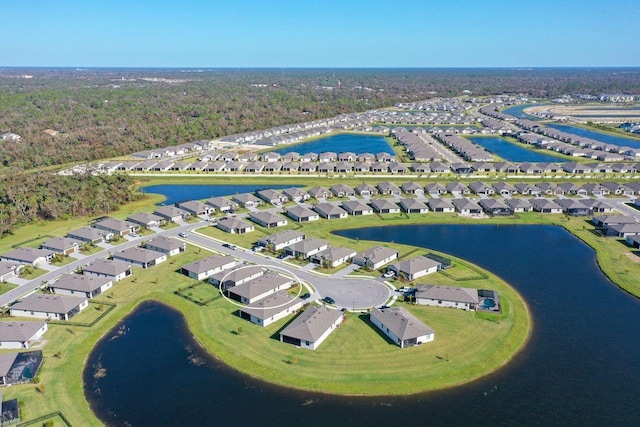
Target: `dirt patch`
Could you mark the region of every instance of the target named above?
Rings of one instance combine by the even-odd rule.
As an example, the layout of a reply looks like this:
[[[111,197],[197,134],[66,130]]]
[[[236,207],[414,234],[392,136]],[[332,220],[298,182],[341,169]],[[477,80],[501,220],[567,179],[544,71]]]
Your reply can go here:
[[[640,263],[640,256],[637,255],[633,253],[624,253],[623,255],[628,259],[633,262],[636,263]]]

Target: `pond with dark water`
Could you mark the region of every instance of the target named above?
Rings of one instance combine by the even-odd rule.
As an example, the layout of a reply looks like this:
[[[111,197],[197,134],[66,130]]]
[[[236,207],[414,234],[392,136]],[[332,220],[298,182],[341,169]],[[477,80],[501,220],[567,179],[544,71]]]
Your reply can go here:
[[[499,137],[486,137],[468,137],[469,140],[478,145],[485,148],[490,152],[497,155],[505,160],[513,162],[564,162],[565,160],[557,157],[551,156],[542,152],[528,150],[517,145],[509,142],[503,138]]]
[[[468,425],[475,426],[561,425],[566,426],[640,425],[640,363],[640,302],[611,283],[598,268],[593,250],[560,227],[528,225],[408,225],[338,231],[337,235],[364,240],[391,241],[438,250],[470,261],[495,273],[515,287],[528,303],[533,319],[532,335],[525,349],[503,368],[474,382],[450,389],[405,397],[345,397],[303,392],[267,384],[236,372],[209,355],[192,339],[179,312],[154,302],[144,303],[99,342],[89,357],[84,376],[86,397],[95,413],[108,425],[154,426],[231,425],[271,426],[292,425],[318,426],[339,425],[376,426]],[[104,369],[105,376],[93,376],[98,368]]]
[[[558,130],[605,143],[619,146],[640,149],[640,140],[607,134],[578,127],[569,125],[552,123],[544,125],[546,126]]]
[[[518,118],[533,120],[540,120],[535,116],[524,113],[523,110],[531,107],[539,106],[544,104],[521,104],[523,105],[518,105],[507,108],[501,112],[504,114],[508,114]]]
[[[290,185],[274,185],[270,184],[252,185],[180,185],[163,184],[143,187],[140,192],[159,194],[163,195],[167,198],[160,204],[165,205],[171,205],[191,200],[200,200],[213,197],[219,197],[228,196],[245,193],[252,193],[258,190],[268,188],[276,190],[293,187]]]
[[[383,136],[356,134],[350,134],[341,134],[325,137],[308,142],[292,145],[277,149],[271,150],[282,155],[291,152],[295,152],[300,154],[330,152],[340,153],[345,152],[352,152],[358,155],[364,153],[378,154],[384,152],[395,156],[395,153],[387,141]]]

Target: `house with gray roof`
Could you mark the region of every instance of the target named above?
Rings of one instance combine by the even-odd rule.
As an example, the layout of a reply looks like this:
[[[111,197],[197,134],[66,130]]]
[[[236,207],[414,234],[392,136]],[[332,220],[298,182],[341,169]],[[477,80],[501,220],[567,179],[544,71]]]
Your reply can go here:
[[[515,186],[516,190],[517,188],[519,194],[524,195],[536,196],[541,194],[541,190],[538,188],[530,184],[524,183],[519,183],[515,184]]]
[[[31,294],[23,299],[14,303],[9,307],[10,315],[17,317],[27,317],[58,320],[68,320],[88,306],[88,299],[84,297],[64,295],[42,294]]]
[[[154,210],[154,214],[158,215],[166,220],[171,222],[175,222],[183,220],[191,216],[186,210],[178,208],[174,206],[160,206]]]
[[[387,271],[391,271],[395,273],[397,277],[404,276],[407,280],[412,281],[429,274],[435,273],[444,266],[439,262],[431,258],[424,256],[419,256],[413,258],[395,263],[391,265],[387,268]]]
[[[252,208],[260,206],[262,202],[259,198],[247,193],[239,194],[233,196],[231,200],[245,208]]]
[[[449,200],[441,198],[433,198],[428,200],[427,204],[432,212],[441,213],[451,213],[455,211],[455,206]]]
[[[619,224],[632,224],[638,222],[634,218],[624,215],[606,215],[602,216],[595,216],[592,221],[596,227],[601,228],[605,228],[612,225]]]
[[[518,198],[513,198],[505,200],[505,204],[509,207],[512,213],[529,212],[533,209],[528,199]]]
[[[275,190],[271,189],[263,189],[255,192],[256,196],[261,199],[267,203],[272,204],[277,204],[284,203],[288,202],[288,197],[281,193]]]
[[[315,211],[322,217],[329,220],[334,219],[347,218],[348,214],[345,210],[338,206],[330,203],[319,203],[313,207],[314,212]]]
[[[243,234],[255,231],[255,227],[251,224],[245,221],[236,218],[230,217],[225,217],[219,219],[216,224],[216,227],[221,230],[231,234]]]
[[[165,218],[160,216],[156,214],[146,213],[142,212],[133,214],[127,217],[127,221],[141,226],[147,228],[153,227],[157,227],[161,225],[166,221]]]
[[[226,289],[227,297],[245,304],[251,304],[279,291],[289,289],[294,283],[294,279],[272,272],[268,272],[260,276],[251,280]]]
[[[402,348],[404,348],[433,341],[435,337],[434,331],[412,314],[402,307],[396,307],[394,308],[376,308],[372,309],[369,315],[370,321],[396,344]]]
[[[96,244],[103,243],[110,240],[114,237],[113,233],[91,227],[82,227],[82,228],[68,232],[66,237],[88,243],[95,245]]]
[[[112,287],[114,279],[103,277],[75,274],[63,274],[52,284],[48,286],[50,290],[56,294],[79,296],[85,297],[89,299],[96,297]]]
[[[446,187],[441,184],[437,183],[430,183],[426,185],[425,186],[425,192],[432,196],[438,196],[447,193],[447,191]]]
[[[193,216],[202,216],[211,214],[215,212],[215,208],[199,201],[192,200],[183,202],[176,203],[176,207],[185,211]]]
[[[237,264],[236,260],[231,256],[215,255],[181,266],[181,273],[191,278],[198,280],[203,280],[208,278],[213,275],[222,271],[230,269],[236,266]]]
[[[579,200],[573,199],[565,198],[563,199],[559,199],[555,201],[558,205],[562,207],[563,213],[570,216],[587,216],[592,214],[591,208],[585,205]]]
[[[71,254],[79,251],[84,242],[75,239],[62,237],[54,237],[44,242],[40,247],[44,250],[51,251],[57,253],[67,256]]]
[[[355,187],[355,192],[359,195],[363,197],[367,197],[376,196],[378,195],[378,189],[375,187],[369,184],[364,183],[366,184],[361,184]]]
[[[351,200],[349,201],[343,201],[341,205],[343,209],[347,211],[350,215],[354,216],[365,215],[373,215],[373,209],[369,206],[365,204],[358,200]]]
[[[312,197],[317,199],[322,198],[328,198],[332,197],[333,193],[328,189],[319,185],[308,190],[308,194]]]
[[[8,280],[19,276],[21,271],[24,269],[24,265],[16,262],[10,262],[0,261],[0,283],[6,283]]]
[[[297,222],[307,222],[319,220],[319,214],[303,206],[297,205],[298,206],[291,207],[286,210],[286,214],[293,220]]]
[[[53,251],[24,247],[19,247],[15,249],[0,255],[0,261],[11,262],[16,262],[22,264],[31,265],[35,267],[49,263],[53,258],[55,254]]]
[[[132,275],[133,271],[131,265],[125,262],[114,260],[101,259],[100,258],[87,265],[82,267],[83,274],[93,276],[110,278],[115,282],[126,278]]]
[[[139,225],[130,222],[117,219],[113,218],[107,218],[92,224],[92,227],[112,233],[121,237],[134,233],[140,228]]]
[[[556,213],[562,213],[562,207],[553,201],[549,199],[541,198],[535,198],[530,200],[531,205],[536,212],[553,214]]]
[[[238,266],[216,273],[209,277],[209,282],[213,285],[225,290],[231,287],[237,286],[261,276],[266,272],[263,267],[252,265],[238,265]]]
[[[151,250],[140,247],[129,247],[129,248],[113,253],[113,260],[135,265],[147,269],[163,262],[167,260],[167,255],[164,253]]]
[[[418,199],[408,198],[404,199],[401,199],[399,203],[400,207],[404,212],[409,213],[417,213],[422,214],[426,213],[430,210],[427,205]]]
[[[182,241],[177,239],[164,236],[158,236],[148,241],[144,242],[144,247],[149,250],[158,252],[163,253],[168,256],[173,256],[183,252],[186,250],[186,243]]]
[[[370,205],[374,210],[374,211],[381,214],[390,213],[400,213],[400,208],[397,204],[392,201],[388,199],[373,199],[370,201]]]
[[[423,196],[424,194],[424,188],[419,184],[415,182],[406,182],[408,183],[403,183],[401,186],[402,191],[406,194],[413,194],[417,196]]]
[[[497,199],[482,199],[478,201],[478,203],[486,214],[492,216],[504,216],[512,214],[510,207],[506,203],[501,200]]]
[[[281,342],[293,345],[300,348],[316,350],[322,343],[340,324],[344,319],[343,312],[336,310],[331,310],[323,306],[310,306],[283,329],[279,334]]]
[[[268,228],[273,228],[282,226],[287,225],[288,221],[285,217],[271,212],[265,211],[258,211],[249,213],[249,219],[254,222],[263,227]]]
[[[334,268],[340,265],[348,262],[356,255],[356,251],[352,249],[343,247],[330,247],[311,256],[311,261],[316,264],[323,265],[325,264],[332,268]]]
[[[394,249],[382,246],[378,246],[364,251],[356,255],[353,259],[354,264],[367,267],[373,270],[376,270],[380,268],[384,265],[398,258],[399,252]]]
[[[307,200],[311,197],[308,193],[296,187],[287,188],[282,190],[282,192],[289,200],[297,202],[302,202]]]
[[[613,213],[615,210],[613,206],[602,200],[588,198],[586,199],[581,199],[581,201],[585,206],[590,207],[593,213]]]
[[[415,300],[416,304],[443,307],[458,308],[464,310],[471,311],[476,310],[479,301],[478,290],[476,289],[448,286],[427,285],[423,286],[418,286],[415,295]]]
[[[483,182],[479,181],[469,182],[469,188],[474,194],[481,195],[491,195],[495,193],[495,192],[494,188]]]
[[[275,293],[239,309],[238,313],[240,317],[260,326],[265,327],[275,322],[296,312],[301,309],[304,303],[302,299],[290,294],[287,291],[283,290]]]
[[[272,245],[274,251],[278,251],[286,247],[303,240],[307,237],[305,234],[299,231],[289,229],[262,238],[257,241],[260,246],[268,247]]]
[[[628,223],[624,224],[619,224],[607,225],[605,229],[605,234],[608,236],[615,236],[619,238],[624,238],[635,235],[640,235],[640,223]]]
[[[229,199],[222,197],[213,197],[205,200],[205,204],[206,204],[212,207],[217,211],[222,212],[226,212],[235,210],[238,206],[238,204]]]
[[[400,195],[402,191],[401,190],[397,185],[391,182],[387,181],[383,182],[378,183],[376,187],[381,195]]]
[[[48,324],[43,321],[9,321],[5,322],[0,322],[0,348],[5,349],[27,349],[35,342],[40,340],[48,329]]]
[[[508,183],[504,182],[498,182],[492,184],[493,190],[494,188],[495,193],[503,196],[510,196],[516,194],[517,194],[517,189],[512,185]]]
[[[337,197],[346,197],[355,196],[355,190],[352,188],[344,184],[335,184],[330,187],[330,189],[333,195]]]
[[[469,199],[463,198],[452,199],[453,206],[454,205],[457,212],[461,215],[478,215],[482,214],[482,208],[474,201]]]
[[[329,247],[329,243],[321,239],[313,238],[308,238],[290,245],[285,248],[285,252],[295,257],[301,256],[304,259],[306,259],[317,253],[327,249]]]
[[[460,196],[469,194],[470,192],[469,188],[465,185],[461,183],[457,182],[450,182],[445,185],[447,192],[455,196]]]

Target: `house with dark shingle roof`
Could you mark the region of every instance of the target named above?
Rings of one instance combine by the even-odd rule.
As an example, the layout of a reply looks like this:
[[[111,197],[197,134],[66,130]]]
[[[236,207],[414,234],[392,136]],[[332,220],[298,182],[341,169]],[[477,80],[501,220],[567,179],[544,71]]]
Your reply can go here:
[[[154,214],[155,214],[171,222],[176,222],[187,218],[191,215],[183,209],[180,209],[174,206],[161,206],[154,210]]]
[[[97,244],[105,242],[114,238],[113,233],[108,232],[91,227],[82,227],[82,228],[68,232],[67,237],[84,242],[92,244]]]
[[[482,208],[474,201],[469,199],[463,198],[452,199],[454,200],[452,202],[455,207],[456,211],[461,215],[480,215],[482,212]]]
[[[389,213],[400,213],[400,208],[397,204],[393,202],[388,199],[374,199],[369,202],[375,212],[382,214]]]
[[[55,255],[53,251],[24,247],[19,247],[11,251],[0,255],[0,261],[11,262],[16,262],[22,264],[36,266],[46,264],[52,260]]]
[[[329,220],[334,219],[347,218],[348,214],[345,210],[338,206],[330,203],[320,203],[315,205],[313,209],[322,217]]]
[[[415,300],[416,304],[443,307],[448,307],[457,308],[465,310],[476,310],[479,301],[478,290],[476,289],[448,286],[427,285],[423,286],[418,286],[415,295]]]
[[[255,227],[251,224],[245,221],[236,218],[230,217],[225,217],[219,219],[216,224],[216,227],[225,232],[232,234],[243,234],[255,231]]]
[[[54,237],[44,242],[41,247],[44,250],[52,251],[67,256],[75,252],[79,252],[83,242],[75,239],[62,237]]]
[[[288,221],[285,217],[266,211],[259,211],[257,212],[251,212],[249,215],[249,219],[254,222],[263,227],[268,228],[273,228],[282,226],[287,225]]]
[[[164,236],[158,236],[148,241],[144,242],[144,247],[150,250],[160,252],[165,254],[168,256],[173,256],[183,252],[186,250],[186,243],[177,239]]]
[[[363,215],[373,215],[373,209],[369,206],[357,200],[352,200],[350,201],[343,201],[341,205],[343,209],[347,211],[350,215],[354,216]]]
[[[134,223],[147,228],[152,227],[158,227],[166,221],[165,218],[160,216],[156,214],[147,213],[141,212],[143,213],[136,213],[131,215],[127,217],[127,221]]]
[[[329,243],[321,239],[313,238],[309,238],[297,242],[285,248],[285,252],[290,254],[295,257],[301,256],[306,259],[317,253],[325,250],[329,247]]]
[[[289,289],[294,283],[294,279],[272,272],[268,272],[251,280],[235,286],[226,288],[226,293],[229,298],[245,304],[252,304],[273,294],[279,291]]]
[[[497,199],[481,199],[478,203],[482,208],[484,212],[488,215],[495,216],[504,216],[512,214],[510,207],[506,203],[501,200]]]
[[[407,213],[427,213],[429,210],[428,206],[420,200],[411,198],[401,199],[399,204],[402,210]]]
[[[356,255],[353,259],[353,263],[357,265],[365,266],[371,269],[375,270],[392,261],[398,258],[399,252],[394,249],[382,246],[378,246],[364,251]]]
[[[286,214],[293,220],[297,222],[307,222],[319,220],[319,214],[303,206],[298,205],[287,209]]]
[[[323,306],[310,306],[283,329],[279,334],[281,342],[291,344],[301,348],[316,350],[321,344],[340,324],[344,319],[343,312],[336,310],[331,310]]]
[[[328,189],[319,185],[308,190],[308,194],[312,197],[317,199],[320,198],[328,198],[332,197],[333,193]]]
[[[329,247],[329,248],[315,254],[311,256],[311,261],[317,264],[322,265],[326,263],[332,268],[336,267],[351,260],[356,254],[355,250],[343,247]]]
[[[41,294],[32,294],[15,303],[9,307],[10,315],[18,317],[29,317],[47,319],[64,320],[68,320],[88,306],[88,299],[84,297],[63,295]]]
[[[505,204],[509,207],[512,213],[525,212],[529,212],[533,209],[531,205],[527,199],[519,198],[513,198],[505,200]]]
[[[401,306],[394,308],[375,308],[370,311],[370,321],[396,344],[402,348],[404,348],[433,341],[435,338],[435,334],[433,330]]]
[[[262,267],[253,265],[240,265],[233,268],[218,272],[209,277],[209,282],[213,285],[219,287],[223,290],[225,290],[231,287],[237,286],[261,276],[266,272]]]
[[[12,278],[19,276],[20,272],[24,269],[24,265],[16,262],[12,262],[0,261],[0,282],[3,283]]]
[[[121,237],[133,233],[139,229],[139,225],[130,222],[112,218],[107,218],[93,224],[92,227],[112,233]]]

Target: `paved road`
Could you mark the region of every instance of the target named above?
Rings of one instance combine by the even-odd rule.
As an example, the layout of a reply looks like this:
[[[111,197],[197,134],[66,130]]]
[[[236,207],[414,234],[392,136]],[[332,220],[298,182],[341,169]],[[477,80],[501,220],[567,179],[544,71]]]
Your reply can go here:
[[[270,257],[261,253],[257,253],[239,248],[235,250],[223,247],[222,243],[196,233],[190,233],[186,240],[199,246],[231,255],[247,262],[285,270],[293,274],[302,281],[310,284],[318,292],[313,296],[318,297],[331,296],[335,301],[335,305],[351,309],[365,309],[385,304],[392,295],[392,291],[387,286],[372,278],[362,278],[327,276],[319,275],[291,265],[282,260]]]
[[[0,306],[4,306],[16,299],[32,291],[40,286],[45,282],[50,282],[63,274],[75,271],[77,268],[92,262],[97,259],[106,257],[110,252],[119,251],[134,246],[138,246],[142,241],[159,235],[172,236],[176,236],[180,233],[204,224],[204,222],[197,224],[186,224],[167,230],[162,230],[150,236],[141,236],[115,246],[107,245],[105,249],[97,253],[76,260],[64,266],[56,268],[4,294],[0,295]]]

